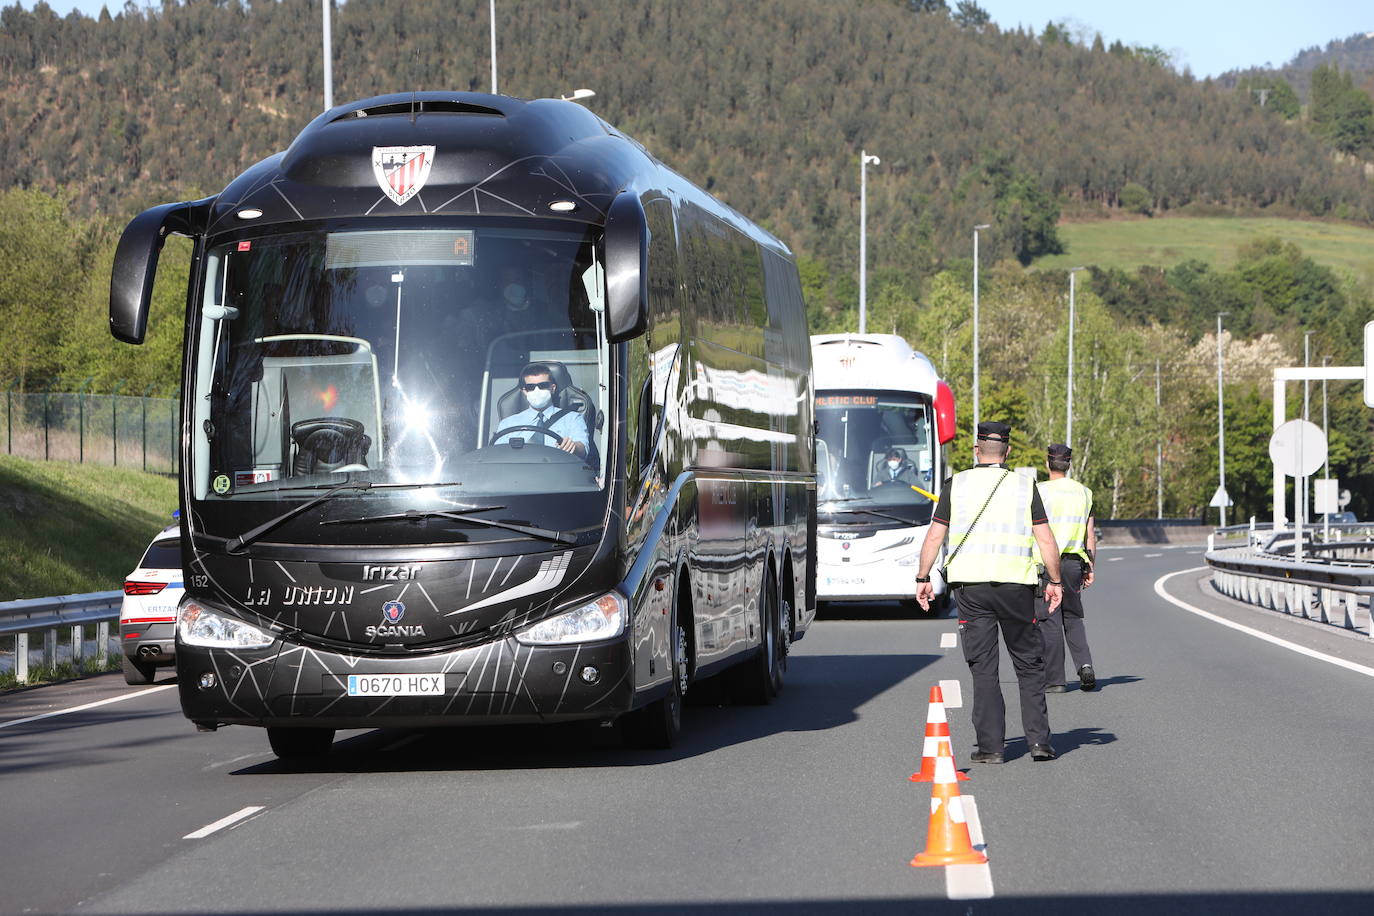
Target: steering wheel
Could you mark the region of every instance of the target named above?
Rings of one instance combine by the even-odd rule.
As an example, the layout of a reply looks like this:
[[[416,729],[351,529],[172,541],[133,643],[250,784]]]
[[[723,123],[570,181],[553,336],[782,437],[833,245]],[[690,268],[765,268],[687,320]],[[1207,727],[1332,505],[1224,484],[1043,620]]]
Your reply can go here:
[[[562,438],[550,430],[546,428],[534,425],[516,425],[499,430],[493,435],[487,444],[490,446],[496,444],[497,440],[510,434],[519,431],[527,431],[541,434],[554,440],[555,447]]]

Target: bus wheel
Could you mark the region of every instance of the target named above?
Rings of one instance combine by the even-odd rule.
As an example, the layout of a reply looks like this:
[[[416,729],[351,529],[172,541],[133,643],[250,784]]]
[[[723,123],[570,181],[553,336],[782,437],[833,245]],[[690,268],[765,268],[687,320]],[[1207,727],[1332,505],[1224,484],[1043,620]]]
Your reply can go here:
[[[267,727],[269,742],[274,753],[281,759],[292,759],[321,756],[331,748],[336,730],[325,728],[295,727]]]
[[[622,738],[628,746],[646,749],[667,749],[672,747],[680,736],[683,698],[687,691],[690,674],[690,656],[686,630],[680,623],[675,612],[674,617],[671,666],[674,673],[666,694],[643,708],[623,716],[620,720]]]
[[[781,604],[778,600],[775,585],[770,576],[763,592],[760,614],[761,638],[760,650],[747,662],[732,670],[733,685],[732,696],[738,702],[749,705],[766,705],[781,692],[788,648],[784,640],[790,638],[790,622],[784,627],[780,619]]]

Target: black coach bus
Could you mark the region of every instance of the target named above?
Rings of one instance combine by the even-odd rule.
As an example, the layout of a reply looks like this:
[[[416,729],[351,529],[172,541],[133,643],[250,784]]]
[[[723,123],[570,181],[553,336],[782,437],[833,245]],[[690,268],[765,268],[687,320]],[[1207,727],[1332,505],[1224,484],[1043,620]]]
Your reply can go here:
[[[184,351],[181,496],[186,597],[178,610],[177,667],[182,711],[199,727],[262,725],[279,756],[325,753],[339,728],[578,720],[618,721],[631,744],[668,747],[679,733],[683,694],[697,681],[718,674],[741,701],[766,702],[781,689],[789,646],[814,619],[815,509],[809,346],[798,273],[784,244],[653,159],[640,145],[575,103],[431,91],[379,97],[335,107],[312,121],[286,150],[251,167],[214,198],[156,206],[133,219],[119,242],[111,285],[110,329],[123,342],[142,342],[158,252],[170,232],[194,240]]]

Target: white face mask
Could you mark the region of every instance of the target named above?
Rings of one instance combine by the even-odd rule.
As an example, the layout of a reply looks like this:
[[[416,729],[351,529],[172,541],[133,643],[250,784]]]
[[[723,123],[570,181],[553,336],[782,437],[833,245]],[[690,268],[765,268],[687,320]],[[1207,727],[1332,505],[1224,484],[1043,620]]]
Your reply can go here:
[[[538,389],[524,394],[530,407],[537,411],[545,408],[550,404],[552,397],[552,392],[542,389]]]
[[[899,460],[893,459],[887,461],[888,467],[894,470],[898,468],[900,463]]]
[[[504,296],[507,303],[512,309],[519,310],[525,309],[527,304],[525,287],[517,283],[509,283],[504,290]]]

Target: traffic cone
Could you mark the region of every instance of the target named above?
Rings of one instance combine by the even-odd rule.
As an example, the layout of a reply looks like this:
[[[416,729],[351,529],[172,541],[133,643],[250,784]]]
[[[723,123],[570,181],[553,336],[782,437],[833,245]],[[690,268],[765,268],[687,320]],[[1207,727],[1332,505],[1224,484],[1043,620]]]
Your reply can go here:
[[[955,774],[954,763],[948,741],[942,740],[939,744],[935,778],[932,786],[931,809],[926,850],[916,855],[910,862],[911,866],[934,866],[987,863],[987,857],[973,847]]]
[[[942,690],[938,685],[930,688],[930,694],[923,749],[923,754],[920,770],[909,777],[911,782],[932,782],[935,775],[938,744],[941,740],[950,741],[950,735],[943,700]],[[960,781],[967,781],[969,777],[956,769],[956,778]]]

